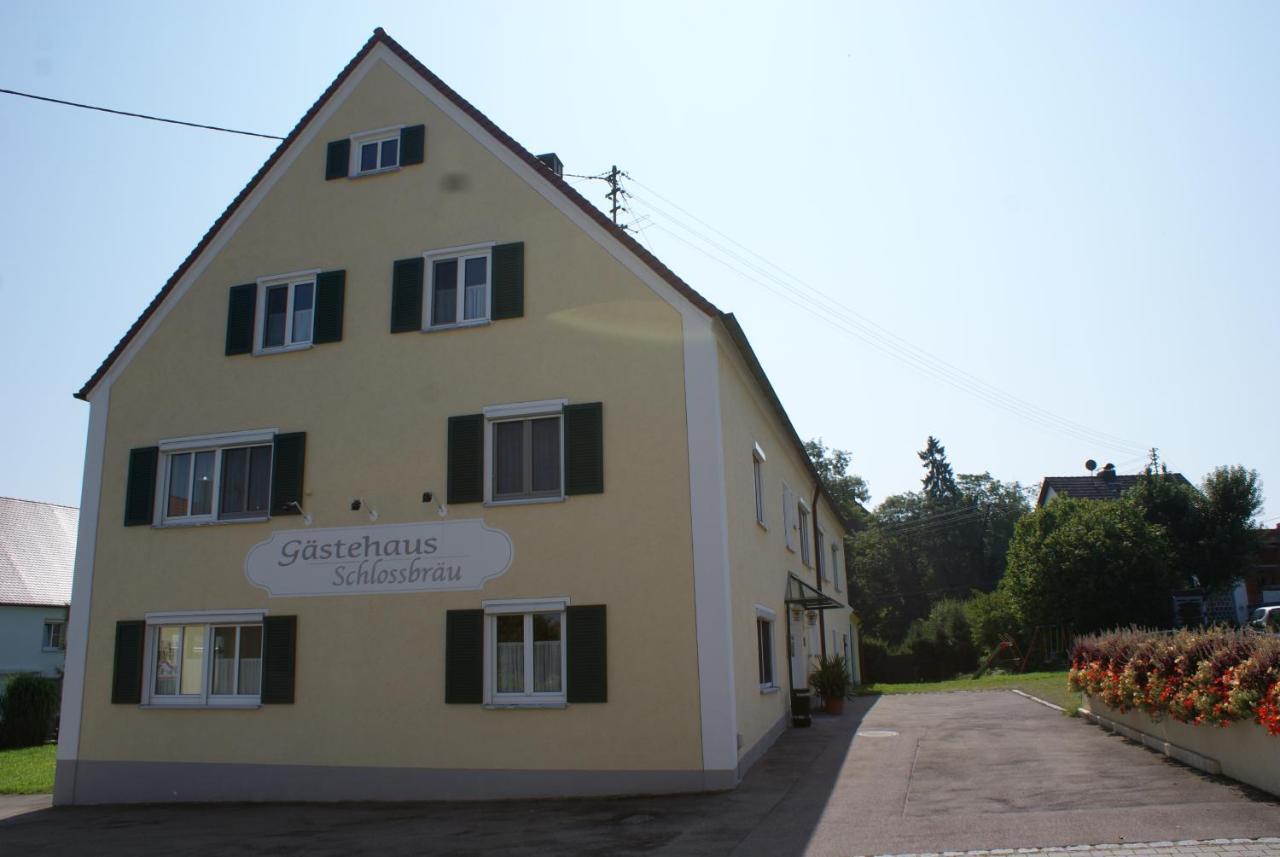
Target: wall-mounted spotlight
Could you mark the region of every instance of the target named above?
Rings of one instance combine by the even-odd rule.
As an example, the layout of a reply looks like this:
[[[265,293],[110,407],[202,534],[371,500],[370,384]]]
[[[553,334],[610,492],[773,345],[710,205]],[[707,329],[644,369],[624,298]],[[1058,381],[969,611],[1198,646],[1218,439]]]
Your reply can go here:
[[[304,526],[310,527],[313,522],[313,517],[305,511],[298,501],[292,501],[289,505],[297,509],[302,516]]]
[[[363,498],[356,498],[351,501],[350,507],[352,511],[360,511],[364,504]],[[368,511],[369,518],[371,522],[375,522],[379,519],[379,514],[376,508],[371,505]]]
[[[437,505],[437,512],[439,517],[443,518],[447,516],[448,510],[446,506],[442,505]]]

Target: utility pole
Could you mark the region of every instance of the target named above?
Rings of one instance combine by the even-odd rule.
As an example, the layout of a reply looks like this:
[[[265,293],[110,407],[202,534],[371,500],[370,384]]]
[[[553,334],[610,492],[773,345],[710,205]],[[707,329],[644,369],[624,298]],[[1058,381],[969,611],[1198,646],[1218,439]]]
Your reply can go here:
[[[630,178],[624,171],[619,170],[616,165],[612,165],[610,170],[604,177],[610,186],[610,190],[606,195],[610,202],[610,212],[613,223],[618,226],[618,215],[620,211],[627,211],[626,207],[620,202],[620,198],[626,194],[621,188],[620,183],[621,178]]]

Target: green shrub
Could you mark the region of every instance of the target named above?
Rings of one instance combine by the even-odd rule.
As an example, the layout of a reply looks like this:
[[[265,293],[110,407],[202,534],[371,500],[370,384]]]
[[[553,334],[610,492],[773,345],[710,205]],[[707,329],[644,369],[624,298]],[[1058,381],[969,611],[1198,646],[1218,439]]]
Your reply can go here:
[[[888,643],[878,637],[870,636],[863,636],[860,641],[859,650],[863,683],[868,684],[887,681],[886,667],[890,654]]]
[[[901,649],[915,656],[919,677],[926,680],[951,678],[960,673],[973,671],[977,667],[978,651],[973,642],[971,628],[967,617],[964,603],[954,599],[943,599],[933,605],[928,616],[911,622]]]
[[[848,696],[852,688],[848,662],[840,655],[820,658],[818,667],[809,674],[809,685],[826,700],[843,699]]]
[[[59,692],[57,682],[52,679],[34,674],[22,674],[14,677],[9,681],[0,700],[0,747],[24,747],[42,744],[50,736],[52,722],[59,703]]]
[[[971,640],[979,653],[988,655],[995,650],[1005,635],[1016,638],[1021,629],[1012,600],[1004,589],[999,589],[989,593],[975,592],[965,604],[966,617],[970,627]]]

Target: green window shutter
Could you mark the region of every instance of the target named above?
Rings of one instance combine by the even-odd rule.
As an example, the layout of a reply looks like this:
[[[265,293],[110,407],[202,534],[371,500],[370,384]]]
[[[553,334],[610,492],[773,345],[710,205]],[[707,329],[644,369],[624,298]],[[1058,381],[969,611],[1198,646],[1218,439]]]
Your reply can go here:
[[[250,283],[231,287],[229,291],[229,300],[225,346],[225,354],[229,356],[253,352],[254,330],[257,296],[257,283]]]
[[[566,607],[566,667],[567,671],[566,698],[569,703],[607,703],[607,645],[606,608],[603,604]]]
[[[350,159],[350,151],[351,143],[350,138],[329,142],[327,150],[325,179],[330,180],[348,177]]]
[[[424,162],[425,150],[425,125],[416,125],[402,128],[400,138],[400,165],[407,165],[420,164]]]
[[[563,410],[565,457],[565,495],[603,493],[603,428],[601,403],[566,405]]]
[[[484,455],[484,418],[482,414],[448,418],[447,504],[455,504],[479,502],[483,501]]]
[[[155,505],[155,491],[158,467],[158,447],[133,448],[129,455],[124,522],[124,526],[150,525],[153,521]]]
[[[316,276],[315,312],[312,342],[316,344],[342,341],[345,285],[345,270],[322,272]]]
[[[492,280],[491,319],[495,320],[522,317],[524,313],[524,242],[496,245],[492,251],[493,265]]]
[[[294,704],[297,617],[292,615],[265,617],[263,621],[263,641],[261,691],[261,704]]]
[[[116,626],[111,702],[115,704],[140,704],[142,687],[145,627],[145,621],[117,621]]]
[[[304,474],[306,437],[305,432],[276,434],[274,441],[272,468],[271,499],[270,515],[296,515],[301,513],[295,503],[300,505],[303,494],[303,478]]]
[[[422,330],[423,284],[425,261],[422,257],[394,261],[393,270],[390,331],[394,333]]]
[[[480,704],[483,700],[483,638],[484,618],[483,609],[467,610],[450,610],[446,612],[446,647],[445,704]]]

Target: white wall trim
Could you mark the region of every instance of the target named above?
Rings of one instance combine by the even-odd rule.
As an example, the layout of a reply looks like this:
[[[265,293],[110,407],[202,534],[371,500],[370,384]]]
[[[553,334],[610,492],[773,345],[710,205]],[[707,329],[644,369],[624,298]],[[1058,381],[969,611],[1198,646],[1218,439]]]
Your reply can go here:
[[[178,624],[213,624],[217,625],[238,624],[250,624],[262,621],[269,611],[265,609],[231,609],[211,611],[183,611],[149,612],[143,615],[147,625]]]
[[[762,605],[756,603],[755,608],[756,616],[771,621],[776,621],[776,611]]]
[[[110,389],[99,387],[89,396],[90,414],[87,436],[72,591],[72,607],[69,611],[59,736],[56,758],[63,761],[78,760],[83,708],[87,653],[90,624],[96,540],[100,511],[106,434]],[[62,766],[70,772],[70,783],[57,783],[60,804],[74,802],[75,765]]]
[[[710,318],[690,312],[684,316],[685,391],[690,477],[690,495],[692,520],[694,587],[703,765],[705,770],[736,770],[738,761],[736,705],[726,487],[720,395],[718,347]]]
[[[482,601],[482,606],[486,615],[535,612],[552,612],[563,611],[570,603],[569,597],[553,597],[549,598],[525,598],[491,599]]]
[[[560,414],[568,402],[567,398],[536,401],[486,406],[481,410],[487,420],[495,420],[531,416]]]

